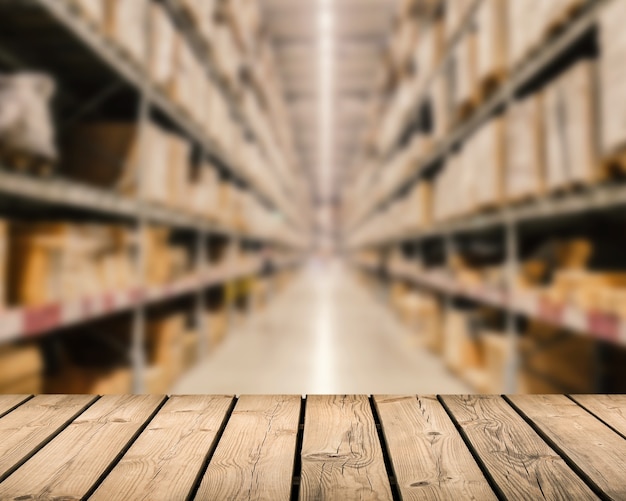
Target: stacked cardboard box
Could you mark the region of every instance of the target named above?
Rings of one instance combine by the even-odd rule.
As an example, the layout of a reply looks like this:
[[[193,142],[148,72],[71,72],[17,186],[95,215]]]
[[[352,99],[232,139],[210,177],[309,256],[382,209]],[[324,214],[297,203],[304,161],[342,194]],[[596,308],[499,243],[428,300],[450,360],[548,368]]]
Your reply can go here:
[[[548,85],[544,92],[544,116],[546,131],[546,186],[549,191],[573,185],[590,183],[598,178],[596,161],[597,155],[595,135],[594,76],[594,66],[590,60],[581,60]]]
[[[541,195],[544,187],[544,171],[545,167],[544,144],[543,111],[541,105],[541,94],[536,94],[516,102],[508,109],[506,117],[506,199],[513,202],[530,197]]]
[[[131,264],[132,252],[132,244],[129,234],[125,228],[93,225],[77,225],[61,223],[40,223],[36,224],[16,224],[11,227],[10,240],[8,286],[8,295],[11,305],[34,306],[57,301],[69,301],[103,293],[110,290],[124,290],[136,285],[136,275]]]
[[[9,239],[8,224],[6,221],[0,220],[0,312],[6,307],[7,301],[7,285],[8,277]]]
[[[148,11],[148,0],[137,0],[130,2],[123,0],[107,0],[103,2],[105,10],[105,33],[120,45],[134,61],[137,64],[143,66],[146,61],[148,25],[146,14]]]
[[[44,369],[44,363],[42,355],[37,344],[30,342],[31,343],[11,344],[7,344],[0,346],[0,394],[36,394],[42,392],[43,382],[42,378]]]
[[[506,38],[507,34],[506,19],[506,10],[507,4],[506,0],[482,0],[476,14],[478,27],[476,63],[476,78],[480,84],[479,93],[483,96],[504,78],[507,68]]]
[[[531,322],[528,328],[526,336],[520,340],[520,348],[523,359],[523,363],[520,373],[520,393],[561,393],[565,392],[586,393],[594,391],[595,351],[595,341],[590,337],[568,333],[556,328],[537,322]]]
[[[163,388],[160,392],[167,391],[183,371],[184,353],[183,339],[185,330],[185,318],[183,314],[177,313],[163,313],[159,312],[155,317],[149,318],[146,327],[146,346],[147,362],[149,366],[161,367],[162,383]]]

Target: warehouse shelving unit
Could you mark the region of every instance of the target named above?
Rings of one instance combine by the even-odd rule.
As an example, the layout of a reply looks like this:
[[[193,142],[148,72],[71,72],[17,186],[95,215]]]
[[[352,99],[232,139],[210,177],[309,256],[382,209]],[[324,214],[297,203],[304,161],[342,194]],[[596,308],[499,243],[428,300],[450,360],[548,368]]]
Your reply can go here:
[[[123,50],[97,30],[79,13],[70,1],[48,0],[35,0],[21,5],[15,4],[5,7],[6,12],[26,20],[37,32],[21,34],[26,39],[33,35],[29,50],[45,49],[45,34],[62,34],[63,40],[77,54],[75,68],[70,56],[57,71],[75,70],[74,79],[80,80],[80,73],[105,74],[115,80],[114,85],[100,90],[81,105],[78,115],[93,107],[100,106],[115,93],[125,91],[137,105],[136,118],[141,141],[138,174],[139,195],[134,198],[60,178],[42,178],[5,169],[0,169],[0,194],[11,198],[68,211],[81,217],[85,215],[120,221],[133,226],[139,242],[135,265],[140,278],[138,286],[126,291],[116,291],[65,303],[55,303],[37,307],[16,307],[0,313],[0,343],[52,333],[59,329],[130,310],[133,316],[133,331],[131,352],[134,392],[144,392],[143,379],[145,362],[144,345],[146,308],[152,304],[191,295],[195,298],[196,325],[204,328],[204,293],[207,289],[258,274],[263,268],[259,258],[247,258],[245,264],[226,259],[216,267],[209,267],[206,252],[207,242],[214,237],[227,238],[233,248],[244,242],[253,242],[288,252],[289,256],[275,263],[277,272],[296,266],[301,262],[308,245],[304,237],[303,221],[290,205],[257,187],[246,174],[244,167],[231,160],[231,154],[206,135],[190,116],[154,84],[149,77]],[[145,159],[147,124],[153,112],[160,115],[191,142],[203,158],[209,159],[238,184],[247,185],[265,207],[282,212],[290,226],[291,234],[281,237],[236,229],[183,211],[147,203],[142,196],[142,177],[149,169]],[[145,252],[142,235],[150,222],[188,233],[195,240],[195,271],[189,276],[167,285],[147,286],[141,277],[145,264]],[[183,29],[181,35],[187,38],[205,68],[207,77],[218,80],[207,50],[177,0],[163,0],[163,4]],[[245,118],[234,99],[221,85],[222,94],[240,127],[246,128]],[[201,357],[207,352],[205,335],[201,337],[198,348]],[[2,54],[19,68],[23,64],[19,57]],[[150,29],[148,20],[145,28],[146,40]]]
[[[531,291],[517,289],[514,284],[519,264],[519,249],[522,230],[577,217],[582,214],[603,214],[614,213],[626,207],[626,188],[622,183],[607,184],[601,183],[557,194],[540,195],[524,202],[509,205],[503,204],[486,212],[473,213],[433,224],[419,230],[392,232],[380,237],[358,238],[358,231],[371,222],[381,210],[400,197],[414,184],[440,167],[461,144],[492,116],[510,107],[519,92],[561,58],[580,40],[596,29],[599,15],[611,0],[586,1],[574,17],[512,71],[496,91],[476,108],[469,117],[450,130],[421,161],[413,163],[392,188],[360,205],[358,211],[350,213],[346,222],[344,248],[357,269],[378,273],[384,266],[393,278],[436,292],[446,298],[464,298],[480,305],[488,305],[503,311],[506,316],[506,331],[511,355],[507,362],[505,387],[507,392],[515,392],[517,387],[516,376],[519,363],[517,319],[521,317],[536,320],[618,345],[626,345],[626,322],[615,314],[582,310],[570,304],[556,303]],[[444,264],[454,252],[456,240],[466,237],[481,237],[487,234],[501,238],[504,251],[504,279],[501,286],[467,285],[457,280],[446,266],[431,270],[425,269],[420,260],[420,249],[425,241],[439,241],[443,248]],[[445,51],[433,74],[429,76],[416,104],[424,101],[435,76],[442,72],[462,34],[469,29],[482,0],[473,2],[457,31],[445,46]],[[417,251],[403,262],[390,264],[384,260],[390,251],[411,245]],[[382,156],[387,158],[398,149],[397,143],[409,132],[409,115],[403,117],[394,150]],[[378,255],[377,262],[359,257],[360,250]],[[364,176],[375,175],[372,171],[364,171]]]

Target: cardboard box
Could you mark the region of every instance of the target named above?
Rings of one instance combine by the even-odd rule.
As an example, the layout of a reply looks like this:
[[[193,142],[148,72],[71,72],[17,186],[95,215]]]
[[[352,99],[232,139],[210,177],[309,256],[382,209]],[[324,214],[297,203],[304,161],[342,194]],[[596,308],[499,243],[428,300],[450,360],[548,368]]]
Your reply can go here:
[[[133,60],[136,63],[143,66],[147,63],[146,59],[147,47],[147,30],[148,0],[134,0],[130,2],[126,0],[104,0],[105,12],[105,33],[120,45]]]
[[[543,193],[545,182],[545,152],[544,117],[541,94],[535,94],[513,104],[509,109],[506,116],[506,201],[518,201],[526,198],[539,196]]]
[[[482,84],[499,82],[505,75],[507,67],[507,35],[506,14],[507,0],[482,0],[476,14],[478,27],[477,38],[476,73],[477,80]]]
[[[600,176],[597,170],[596,119],[594,100],[594,64],[587,59],[577,63],[563,74],[558,79],[547,86],[544,92],[544,113],[546,141],[546,188],[551,190],[594,182]]]

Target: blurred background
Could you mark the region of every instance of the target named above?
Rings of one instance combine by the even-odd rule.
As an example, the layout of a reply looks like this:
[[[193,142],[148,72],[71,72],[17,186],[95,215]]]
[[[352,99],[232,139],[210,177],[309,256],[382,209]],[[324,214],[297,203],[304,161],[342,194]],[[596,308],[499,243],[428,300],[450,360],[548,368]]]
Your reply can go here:
[[[616,0],[8,0],[0,2],[0,393],[541,393],[622,392],[626,390],[626,85],[624,81],[626,1]]]

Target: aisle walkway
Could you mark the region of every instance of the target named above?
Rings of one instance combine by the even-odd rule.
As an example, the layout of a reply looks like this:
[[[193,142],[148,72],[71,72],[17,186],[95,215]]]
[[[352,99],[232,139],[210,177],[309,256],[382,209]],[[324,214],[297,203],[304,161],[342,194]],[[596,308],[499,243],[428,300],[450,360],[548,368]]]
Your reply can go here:
[[[173,389],[173,393],[263,393],[308,394],[459,393],[471,392],[466,385],[448,372],[438,357],[413,345],[408,331],[383,304],[376,300],[371,290],[363,287],[350,272],[337,266],[322,269],[310,266],[261,313],[250,317],[240,329],[229,334],[224,342],[213,354],[183,377]]]

